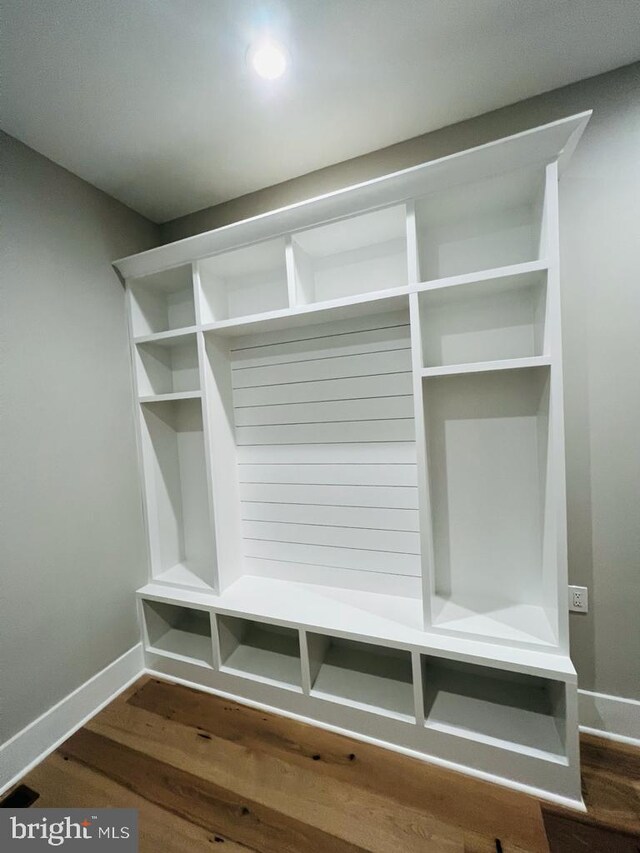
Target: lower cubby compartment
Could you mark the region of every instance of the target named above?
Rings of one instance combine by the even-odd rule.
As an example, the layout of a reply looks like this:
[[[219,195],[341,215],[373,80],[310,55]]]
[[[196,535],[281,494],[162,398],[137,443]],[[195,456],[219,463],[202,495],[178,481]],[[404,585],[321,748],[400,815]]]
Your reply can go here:
[[[566,762],[565,734],[566,702],[564,682],[472,664],[447,660],[429,656],[422,656],[425,727],[520,753],[559,762]]]
[[[221,663],[221,670],[289,689],[301,691],[301,665],[299,635],[297,630],[283,626],[231,616],[217,615],[217,621]]]
[[[312,696],[340,703],[409,722],[415,722],[415,713],[411,655],[409,651],[317,634],[307,633]]]
[[[143,600],[142,608],[146,633],[148,650],[154,653],[190,663],[212,667],[213,661],[211,621],[209,611],[150,600]]]

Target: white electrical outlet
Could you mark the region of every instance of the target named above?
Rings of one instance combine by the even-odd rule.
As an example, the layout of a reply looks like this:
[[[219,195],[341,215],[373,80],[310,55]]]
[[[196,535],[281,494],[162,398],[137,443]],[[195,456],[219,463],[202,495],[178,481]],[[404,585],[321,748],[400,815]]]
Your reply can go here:
[[[588,612],[588,587],[575,586],[569,585],[569,611],[584,613]]]

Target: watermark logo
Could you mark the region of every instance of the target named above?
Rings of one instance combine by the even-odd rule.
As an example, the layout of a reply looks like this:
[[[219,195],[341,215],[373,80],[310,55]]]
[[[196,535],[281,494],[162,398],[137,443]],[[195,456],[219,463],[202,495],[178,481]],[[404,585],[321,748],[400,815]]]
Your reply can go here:
[[[87,811],[79,809],[48,809],[26,808],[0,810],[0,851],[10,853],[39,853],[52,850],[75,851],[97,851],[119,853],[138,853],[137,809],[94,809]]]

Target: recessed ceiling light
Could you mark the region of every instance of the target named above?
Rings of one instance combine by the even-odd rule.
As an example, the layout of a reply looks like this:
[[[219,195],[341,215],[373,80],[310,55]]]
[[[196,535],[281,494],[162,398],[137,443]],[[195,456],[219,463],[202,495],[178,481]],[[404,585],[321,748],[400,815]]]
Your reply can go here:
[[[284,49],[276,42],[270,39],[263,39],[250,48],[248,57],[252,68],[262,78],[268,80],[274,80],[282,76],[287,66],[287,58]]]

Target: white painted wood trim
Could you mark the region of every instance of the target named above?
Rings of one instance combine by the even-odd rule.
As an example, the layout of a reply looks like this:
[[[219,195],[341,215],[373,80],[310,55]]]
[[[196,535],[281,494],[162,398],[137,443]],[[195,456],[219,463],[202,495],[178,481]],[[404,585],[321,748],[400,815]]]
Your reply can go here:
[[[144,673],[142,644],[139,643],[114,661],[17,733],[0,747],[0,795],[13,785],[125,689]]]
[[[505,777],[499,776],[401,746],[395,743],[366,735],[276,707],[241,696],[198,684],[187,679],[146,668],[145,674],[169,683],[174,683],[215,695],[264,712],[271,713],[376,746],[437,766],[473,777],[483,781],[507,787],[535,797],[586,813],[586,808],[582,800],[561,796],[545,790],[520,783]]]
[[[626,743],[640,748],[640,700],[621,697],[583,690],[578,690],[578,700],[580,731],[616,741]]]
[[[496,776],[425,755],[412,750],[285,711],[279,708],[254,702],[244,697],[221,692],[194,682],[164,674],[144,667],[142,645],[138,644],[59,702],[0,747],[0,794],[7,790],[142,675],[147,674],[165,681],[182,684],[214,695],[219,695],[251,707],[255,707],[347,736],[487,781],[507,786],[555,802],[583,810],[583,805],[576,801],[556,796],[540,789],[532,788]],[[579,690],[580,731],[640,747],[640,700],[631,699],[588,691]]]
[[[443,175],[449,172],[468,172],[468,178],[490,172],[497,160],[504,171],[533,163],[545,164],[554,160],[567,149],[573,150],[593,111],[586,111],[575,115],[387,175],[294,204],[115,261],[114,265],[123,278],[135,278],[191,262],[195,259],[307,228],[325,222],[402,202],[428,192],[435,180],[442,183]]]

